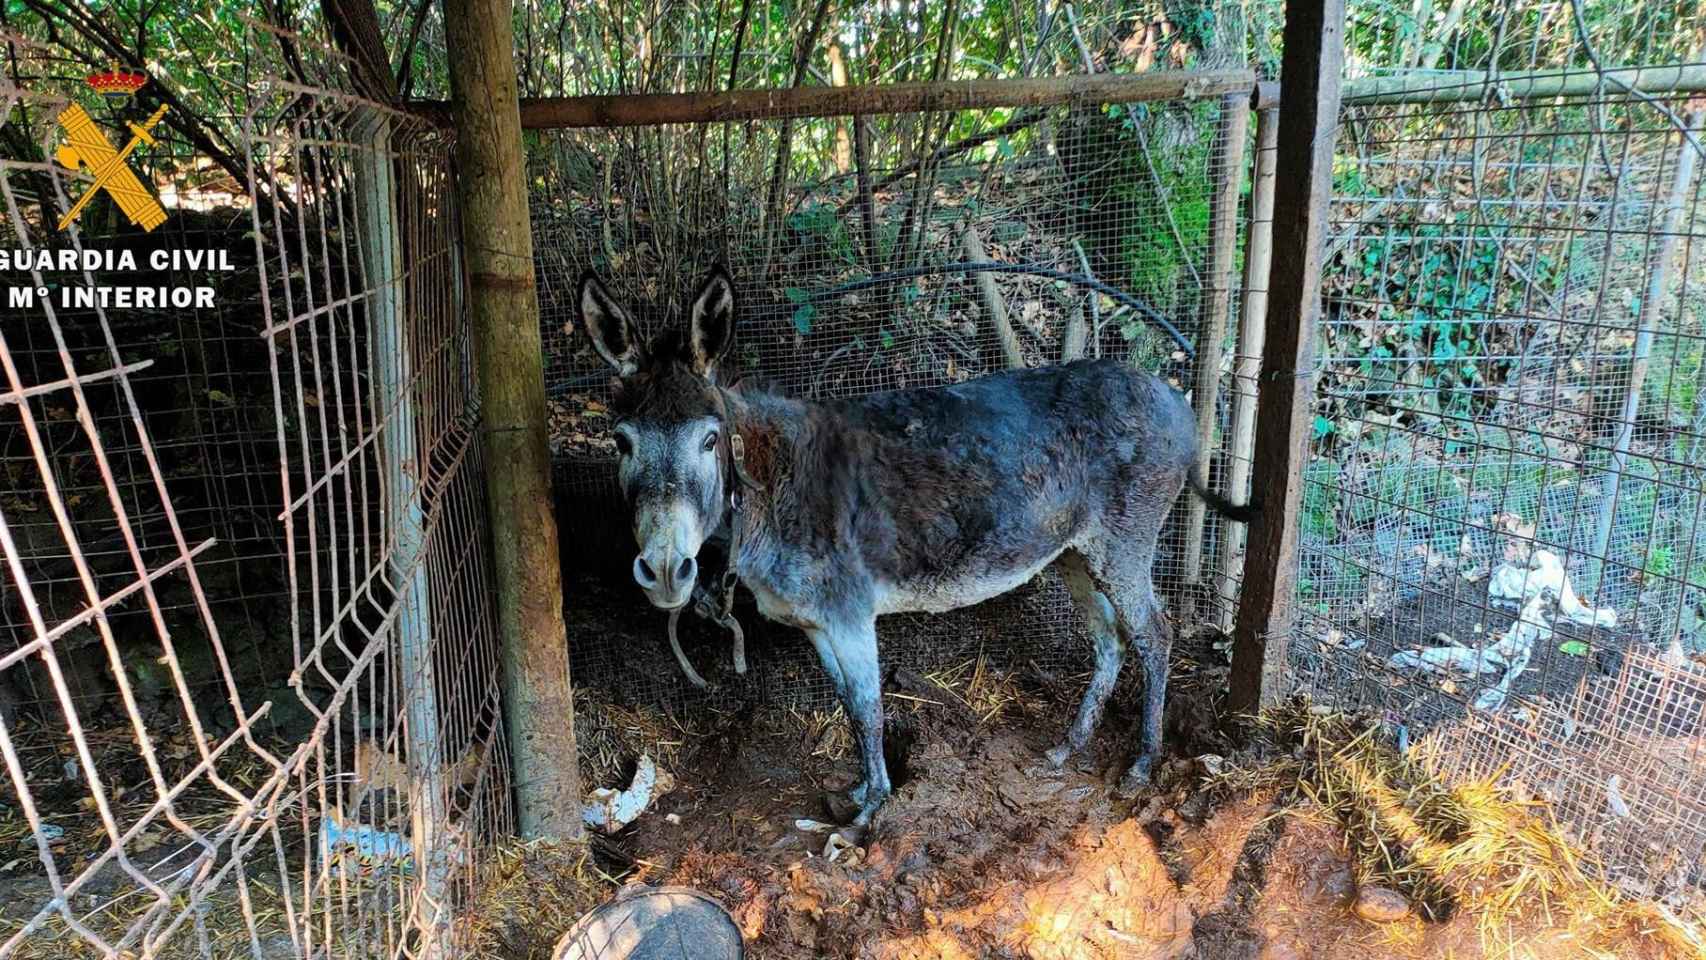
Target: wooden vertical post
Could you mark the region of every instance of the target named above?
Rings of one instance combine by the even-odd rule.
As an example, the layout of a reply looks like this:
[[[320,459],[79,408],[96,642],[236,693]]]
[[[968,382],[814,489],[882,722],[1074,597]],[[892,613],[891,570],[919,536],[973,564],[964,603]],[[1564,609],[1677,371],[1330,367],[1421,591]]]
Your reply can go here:
[[[1321,271],[1340,98],[1344,32],[1344,0],[1291,0],[1286,9],[1276,165],[1283,174],[1276,186],[1271,277],[1265,348],[1262,364],[1253,475],[1262,510],[1249,532],[1249,549],[1235,637],[1228,707],[1236,713],[1253,713],[1282,697],[1295,596],[1297,553],[1297,516],[1308,440],[1308,414],[1312,397],[1312,342],[1320,311]]]
[[[1258,398],[1257,386],[1264,349],[1264,338],[1272,253],[1272,233],[1276,176],[1277,107],[1260,108],[1256,120],[1256,147],[1246,243],[1242,309],[1237,344],[1237,360],[1231,385],[1234,401],[1226,493],[1236,503],[1249,499]],[[1221,632],[1232,634],[1236,612],[1236,591],[1243,567],[1245,525],[1223,517],[1220,540],[1221,545],[1216,586]]]
[[[505,722],[516,791],[517,824],[524,838],[580,836],[580,800],[560,568],[546,436],[543,364],[509,0],[446,0],[445,37],[451,50],[451,114],[456,131],[457,187],[480,391],[488,506],[502,650]]]
[[[991,273],[981,271],[975,274],[975,281],[988,312],[1008,369],[1022,369],[1026,366],[1018,336],[1012,324],[1006,303]],[[989,259],[974,226],[967,223],[962,240],[963,254],[969,262],[982,262]]]
[[[1236,254],[1238,204],[1242,186],[1250,104],[1249,95],[1227,94],[1222,98],[1220,130],[1212,161],[1213,191],[1207,308],[1197,341],[1191,400],[1195,410],[1198,455],[1192,469],[1197,472],[1197,482],[1206,489],[1208,484],[1208,462],[1211,457],[1217,418],[1219,379],[1231,299],[1231,288]],[[1206,506],[1199,497],[1188,498],[1183,580],[1192,587],[1200,585],[1206,524]],[[1199,591],[1190,591],[1187,610],[1199,600]]]

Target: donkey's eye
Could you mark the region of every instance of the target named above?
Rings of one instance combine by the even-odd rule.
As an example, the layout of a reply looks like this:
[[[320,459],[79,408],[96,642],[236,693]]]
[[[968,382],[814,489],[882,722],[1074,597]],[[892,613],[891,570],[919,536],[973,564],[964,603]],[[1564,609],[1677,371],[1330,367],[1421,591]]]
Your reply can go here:
[[[718,439],[718,432],[714,430],[706,435],[702,445],[702,450],[707,452],[715,450]]]
[[[615,444],[618,454],[624,457],[629,456],[632,452],[632,441],[625,433],[616,433],[614,436]]]

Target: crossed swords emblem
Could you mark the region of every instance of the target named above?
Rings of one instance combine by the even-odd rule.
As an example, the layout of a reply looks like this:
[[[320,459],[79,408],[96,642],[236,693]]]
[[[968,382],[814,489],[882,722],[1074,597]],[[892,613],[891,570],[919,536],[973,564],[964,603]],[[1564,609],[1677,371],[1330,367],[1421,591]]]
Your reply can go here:
[[[82,164],[96,180],[58,222],[58,228],[63,230],[78,218],[89,202],[102,192],[108,193],[132,223],[150,232],[167,218],[158,202],[136,177],[127,164],[128,158],[141,143],[156,144],[150,132],[162,119],[168,108],[163,104],[142,124],[128,123],[133,135],[123,148],[116,151],[80,105],[72,104],[59,115],[58,123],[65,131],[70,142],[59,148],[55,156],[62,165],[74,171]]]

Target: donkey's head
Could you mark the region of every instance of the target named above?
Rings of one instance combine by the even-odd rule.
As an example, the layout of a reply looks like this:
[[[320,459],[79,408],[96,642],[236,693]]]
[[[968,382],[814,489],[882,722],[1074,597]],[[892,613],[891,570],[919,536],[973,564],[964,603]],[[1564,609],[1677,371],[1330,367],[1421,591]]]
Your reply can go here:
[[[698,570],[696,558],[706,538],[721,524],[728,500],[719,370],[734,341],[734,288],[726,272],[717,266],[705,277],[692,298],[686,335],[670,329],[646,345],[628,313],[614,302],[605,286],[589,271],[581,277],[578,301],[582,322],[595,349],[619,374],[612,407],[618,419],[613,432],[619,455],[618,479],[630,507],[639,553],[633,565],[634,576],[654,606],[671,610],[689,602]]]

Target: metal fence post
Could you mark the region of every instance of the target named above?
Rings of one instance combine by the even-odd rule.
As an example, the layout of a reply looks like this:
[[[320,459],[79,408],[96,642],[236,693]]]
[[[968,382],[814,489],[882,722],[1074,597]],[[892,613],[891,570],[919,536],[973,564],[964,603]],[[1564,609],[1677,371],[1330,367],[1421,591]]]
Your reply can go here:
[[[393,546],[389,564],[398,613],[395,623],[396,650],[399,657],[407,743],[407,767],[412,784],[412,839],[423,901],[413,913],[423,939],[419,957],[442,956],[442,935],[449,918],[445,865],[440,848],[447,811],[425,549],[425,522],[420,485],[422,462],[417,440],[413,357],[405,325],[407,313],[394,174],[393,128],[389,118],[368,111],[356,121],[355,141],[365,148],[356,153],[355,203],[361,238],[362,287],[369,291],[367,303],[377,407],[389,420],[384,443],[384,510],[386,534]]]
[[[1698,154],[1690,135],[1702,128],[1706,110],[1690,112],[1678,140],[1671,185],[1662,205],[1662,225],[1648,262],[1648,287],[1641,303],[1637,335],[1632,349],[1630,376],[1620,408],[1618,429],[1598,508],[1593,552],[1599,571],[1596,595],[1604,590],[1605,572],[1612,562],[1611,546],[1620,482],[1627,467],[1642,391],[1650,365],[1653,346],[1674,270],[1676,248]]]
[[[1345,19],[1344,0],[1295,0],[1287,6],[1276,166],[1286,174],[1276,185],[1271,279],[1265,350],[1262,364],[1253,473],[1262,511],[1250,530],[1246,572],[1235,635],[1228,707],[1236,713],[1251,713],[1277,700],[1282,694],[1296,589],[1297,521],[1308,438],[1313,333],[1319,319],[1322,263],[1339,110]]]
[[[481,430],[486,448],[487,494],[502,647],[504,714],[516,792],[518,826],[524,837],[578,837],[581,833],[580,794],[557,537],[546,436],[544,371],[513,44],[512,9],[508,0],[449,0],[445,6],[445,34],[450,50],[451,114],[457,134],[457,191],[481,401]]]

